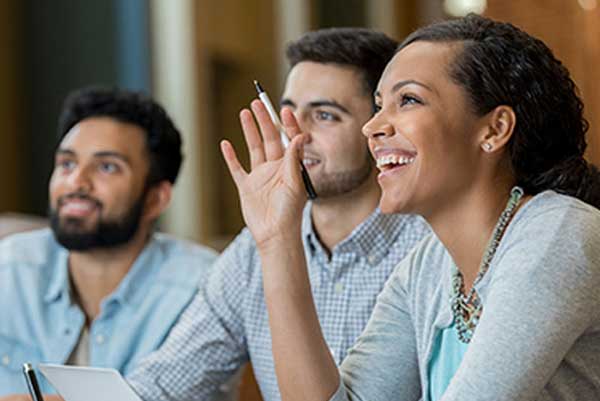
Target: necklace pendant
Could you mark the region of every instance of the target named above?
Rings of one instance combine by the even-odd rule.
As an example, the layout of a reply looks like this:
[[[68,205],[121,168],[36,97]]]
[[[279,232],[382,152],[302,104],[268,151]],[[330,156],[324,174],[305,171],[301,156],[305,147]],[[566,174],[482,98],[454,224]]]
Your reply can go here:
[[[452,276],[451,295],[451,308],[458,338],[462,343],[469,343],[479,322],[482,312],[482,304],[475,290],[475,286],[483,277],[487,271],[495,254],[507,226],[514,215],[524,193],[522,188],[515,186],[511,191],[509,199],[504,210],[500,215],[497,223],[484,254],[478,273],[471,289],[468,294],[464,294],[464,284],[462,275],[456,267]]]
[[[471,321],[471,316],[472,318],[474,311],[475,313],[476,308],[472,305],[465,303],[463,308],[464,312],[464,316],[465,315],[467,319],[467,323]]]

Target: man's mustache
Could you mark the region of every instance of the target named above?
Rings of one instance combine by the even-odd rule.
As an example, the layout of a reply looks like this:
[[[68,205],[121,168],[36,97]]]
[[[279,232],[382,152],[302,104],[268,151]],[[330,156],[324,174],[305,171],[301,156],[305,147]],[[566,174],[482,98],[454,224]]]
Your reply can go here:
[[[73,193],[65,195],[64,195],[58,198],[57,206],[60,207],[65,203],[68,201],[73,200],[81,200],[90,202],[94,203],[96,207],[100,208],[103,206],[101,202],[97,199],[90,196],[84,193]]]

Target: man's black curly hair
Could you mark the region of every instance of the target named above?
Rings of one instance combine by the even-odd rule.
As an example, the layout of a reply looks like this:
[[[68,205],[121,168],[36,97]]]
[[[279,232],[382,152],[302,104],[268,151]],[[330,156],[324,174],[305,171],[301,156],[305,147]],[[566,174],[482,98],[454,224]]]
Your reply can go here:
[[[328,28],[309,32],[303,35],[298,39],[289,43],[286,50],[286,56],[291,68],[302,61],[309,61],[321,63],[330,63],[353,67],[359,71],[363,78],[365,93],[369,96],[373,95],[385,67],[395,53],[398,42],[383,33],[364,28],[349,28]]]
[[[93,86],[77,90],[68,95],[63,105],[58,125],[59,143],[71,128],[84,119],[92,117],[110,117],[122,122],[133,124],[143,129],[146,135],[146,141],[150,165],[150,170],[147,180],[147,185],[152,185],[164,180],[175,183],[183,158],[181,151],[182,143],[180,133],[164,109],[148,96],[140,92],[121,89]]]
[[[482,116],[501,104],[512,107],[516,115],[516,127],[508,146],[513,172],[517,182],[527,193],[535,194],[548,189],[575,196],[596,206],[600,207],[600,174],[597,168],[587,163],[583,157],[587,145],[585,135],[589,125],[583,116],[583,103],[578,94],[577,88],[568,71],[545,44],[509,23],[498,22],[472,13],[463,18],[443,22],[424,27],[412,33],[398,46],[398,51],[416,41],[437,42],[460,42],[462,47],[449,67],[449,76],[466,91],[473,110]]]

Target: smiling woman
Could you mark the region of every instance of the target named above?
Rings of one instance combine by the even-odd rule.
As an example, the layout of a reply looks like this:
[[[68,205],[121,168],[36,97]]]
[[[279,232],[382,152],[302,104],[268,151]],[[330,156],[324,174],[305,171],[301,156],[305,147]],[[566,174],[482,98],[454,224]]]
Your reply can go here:
[[[406,39],[382,76],[375,96],[379,110],[363,129],[380,171],[381,209],[396,213],[417,213],[425,217],[434,230],[398,267],[381,294],[369,324],[338,372],[322,335],[312,300],[300,238],[298,217],[304,201],[297,165],[309,137],[301,133],[292,113],[282,112],[282,120],[293,140],[287,151],[272,152],[248,174],[242,171],[229,144],[221,147],[240,194],[245,219],[259,247],[276,370],[283,399],[340,400],[520,400],[587,400],[599,398],[600,298],[600,191],[599,171],[584,160],[586,123],[582,115],[583,106],[567,70],[541,41],[510,25],[471,14],[465,18],[421,28]]]

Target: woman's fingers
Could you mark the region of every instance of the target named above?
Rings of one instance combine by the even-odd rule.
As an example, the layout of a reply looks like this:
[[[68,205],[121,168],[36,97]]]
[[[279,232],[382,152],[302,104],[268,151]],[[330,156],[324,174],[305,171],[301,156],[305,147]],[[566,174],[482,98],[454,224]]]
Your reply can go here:
[[[265,154],[261,136],[251,111],[247,109],[244,109],[240,112],[239,117],[250,157],[251,167],[253,169],[257,166],[265,161]]]
[[[292,110],[288,107],[283,107],[280,113],[283,126],[289,139],[291,140],[302,132]]]
[[[246,171],[243,168],[238,159],[234,149],[231,143],[227,140],[223,140],[220,144],[222,154],[224,158],[231,175],[239,191],[241,187],[243,181],[247,175]]]
[[[245,109],[241,111],[239,116],[245,139],[250,157],[251,166],[252,170],[266,161],[278,160],[284,156],[285,152],[281,139],[280,132],[271,119],[262,101],[255,99],[251,104],[252,111]],[[283,125],[289,138],[292,139],[302,133],[292,110],[284,107],[281,112]],[[229,143],[221,146],[223,154],[233,175],[232,167],[235,167],[246,173],[241,166],[233,149]],[[231,159],[227,158],[226,150],[231,150]],[[230,161],[236,164],[229,164]],[[301,139],[300,143],[305,142]]]
[[[286,152],[284,161],[285,165],[286,175],[289,175],[292,181],[296,183],[302,183],[301,172],[301,162],[303,154],[303,148],[306,137],[305,135],[297,135],[292,138],[292,140]]]
[[[262,135],[266,160],[275,160],[279,159],[283,156],[284,151],[280,136],[280,132],[271,119],[262,101],[255,99],[251,104],[252,111],[253,111],[259,126]]]

